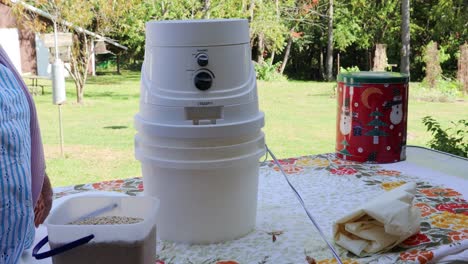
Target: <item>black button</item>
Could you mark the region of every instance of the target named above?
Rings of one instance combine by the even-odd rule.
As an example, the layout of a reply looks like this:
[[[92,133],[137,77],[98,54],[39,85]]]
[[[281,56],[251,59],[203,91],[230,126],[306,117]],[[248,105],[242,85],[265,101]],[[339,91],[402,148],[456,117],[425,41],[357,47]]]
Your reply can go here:
[[[204,67],[208,65],[209,59],[208,61],[208,57],[207,55],[202,53],[197,56],[197,62],[199,66]]]
[[[208,72],[201,72],[197,74],[196,74],[194,79],[194,83],[195,85],[198,89],[203,91],[208,89],[211,87],[213,78],[212,77]]]

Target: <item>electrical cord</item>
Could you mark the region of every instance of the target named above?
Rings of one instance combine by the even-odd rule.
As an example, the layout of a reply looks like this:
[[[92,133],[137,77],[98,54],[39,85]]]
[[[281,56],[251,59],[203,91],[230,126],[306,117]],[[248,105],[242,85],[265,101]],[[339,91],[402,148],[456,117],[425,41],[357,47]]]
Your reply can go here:
[[[268,147],[265,143],[266,153],[268,154],[272,157],[274,161],[279,168],[281,172],[288,184],[295,194],[301,205],[305,211],[307,215],[315,227],[318,231],[322,238],[326,243],[337,261],[339,264],[343,264],[338,254],[334,248],[329,241],[328,241],[320,227],[312,215],[307,208],[300,194],[299,193],[291,183],[288,178],[281,165],[273,153]]]

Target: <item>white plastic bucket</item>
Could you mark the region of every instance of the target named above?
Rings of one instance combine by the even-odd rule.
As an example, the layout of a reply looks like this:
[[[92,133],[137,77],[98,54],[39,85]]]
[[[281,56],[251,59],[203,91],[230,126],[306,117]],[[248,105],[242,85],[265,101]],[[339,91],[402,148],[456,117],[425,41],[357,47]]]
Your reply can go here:
[[[258,172],[259,168],[258,160],[264,153],[263,149],[249,155],[234,158],[201,162],[185,162],[170,160],[156,160],[142,156],[137,150],[136,157],[141,160],[145,195],[159,197],[162,201],[157,221],[159,227],[158,232],[161,239],[184,243],[201,244],[223,242],[241,237],[252,231],[255,226],[257,203]]]
[[[255,73],[250,54],[248,20],[194,20],[149,22],[146,26],[145,60],[142,69],[140,111],[135,117],[135,127],[138,132],[135,138],[135,157],[141,161],[145,195],[161,198],[161,210],[157,218],[160,239],[188,243],[217,243],[238,238],[250,232],[255,227],[258,178],[258,159],[265,154],[264,136],[261,130],[264,125],[264,115],[259,109]]]
[[[150,137],[156,136],[172,138],[179,138],[183,139],[188,138],[196,138],[200,139],[207,138],[236,138],[240,136],[255,134],[264,126],[264,116],[263,112],[259,112],[248,119],[240,121],[232,121],[219,124],[194,125],[183,122],[179,122],[179,124],[160,123],[150,122],[138,115],[135,116],[134,121],[135,127],[139,133],[146,135]]]
[[[48,237],[44,238],[33,250],[33,256],[37,259],[52,257],[53,264],[96,263],[122,263],[153,264],[156,256],[156,218],[159,208],[159,200],[152,197],[121,197],[93,196],[86,196],[70,198],[53,211],[46,222]],[[131,224],[107,225],[74,225],[68,224],[96,211],[100,214],[92,216],[120,216],[142,218],[141,222]],[[41,253],[37,252],[49,240],[51,251]]]
[[[176,144],[169,145],[170,139],[157,137],[152,139],[135,137],[135,157],[141,161],[145,195],[158,197],[162,201],[157,220],[160,239],[186,243],[201,244],[222,242],[238,238],[250,232],[255,227],[257,197],[259,158],[265,154],[264,134],[259,131],[248,137],[231,138],[224,142],[217,138],[210,139],[217,144],[210,144],[209,139],[204,139],[205,146],[200,146],[198,141],[178,139]]]
[[[246,156],[250,154],[255,153],[265,148],[264,135],[261,131],[257,133],[255,138],[243,142],[239,141],[234,144],[230,143],[227,145],[223,145],[219,144],[215,146],[192,146],[191,142],[185,146],[167,146],[167,140],[160,138],[158,140],[148,141],[138,136],[140,135],[135,135],[135,148],[142,154],[148,157],[152,157],[157,159],[170,160],[177,160],[182,162],[182,163],[187,161],[194,162],[213,161],[225,159],[231,159],[234,157]],[[162,143],[157,145],[156,146],[155,142]],[[184,141],[179,140],[179,144]]]

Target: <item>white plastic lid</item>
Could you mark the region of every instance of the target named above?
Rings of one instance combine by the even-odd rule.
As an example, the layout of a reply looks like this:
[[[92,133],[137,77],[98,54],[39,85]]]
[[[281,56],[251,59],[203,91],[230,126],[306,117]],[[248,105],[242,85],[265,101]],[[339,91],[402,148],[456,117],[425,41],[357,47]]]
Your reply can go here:
[[[177,20],[151,21],[146,23],[146,46],[167,46],[184,47],[203,46],[232,45],[249,43],[249,27],[247,19],[207,19],[203,20]]]

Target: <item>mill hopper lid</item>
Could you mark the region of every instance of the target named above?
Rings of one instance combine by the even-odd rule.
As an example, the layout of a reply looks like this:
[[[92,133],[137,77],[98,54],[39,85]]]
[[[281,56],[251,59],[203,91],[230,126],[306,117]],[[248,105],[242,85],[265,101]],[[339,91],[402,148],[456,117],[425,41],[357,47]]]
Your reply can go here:
[[[199,47],[227,45],[245,44],[249,43],[249,27],[247,19],[206,19],[204,20],[181,20],[151,21],[146,24],[146,46],[188,47]]]

